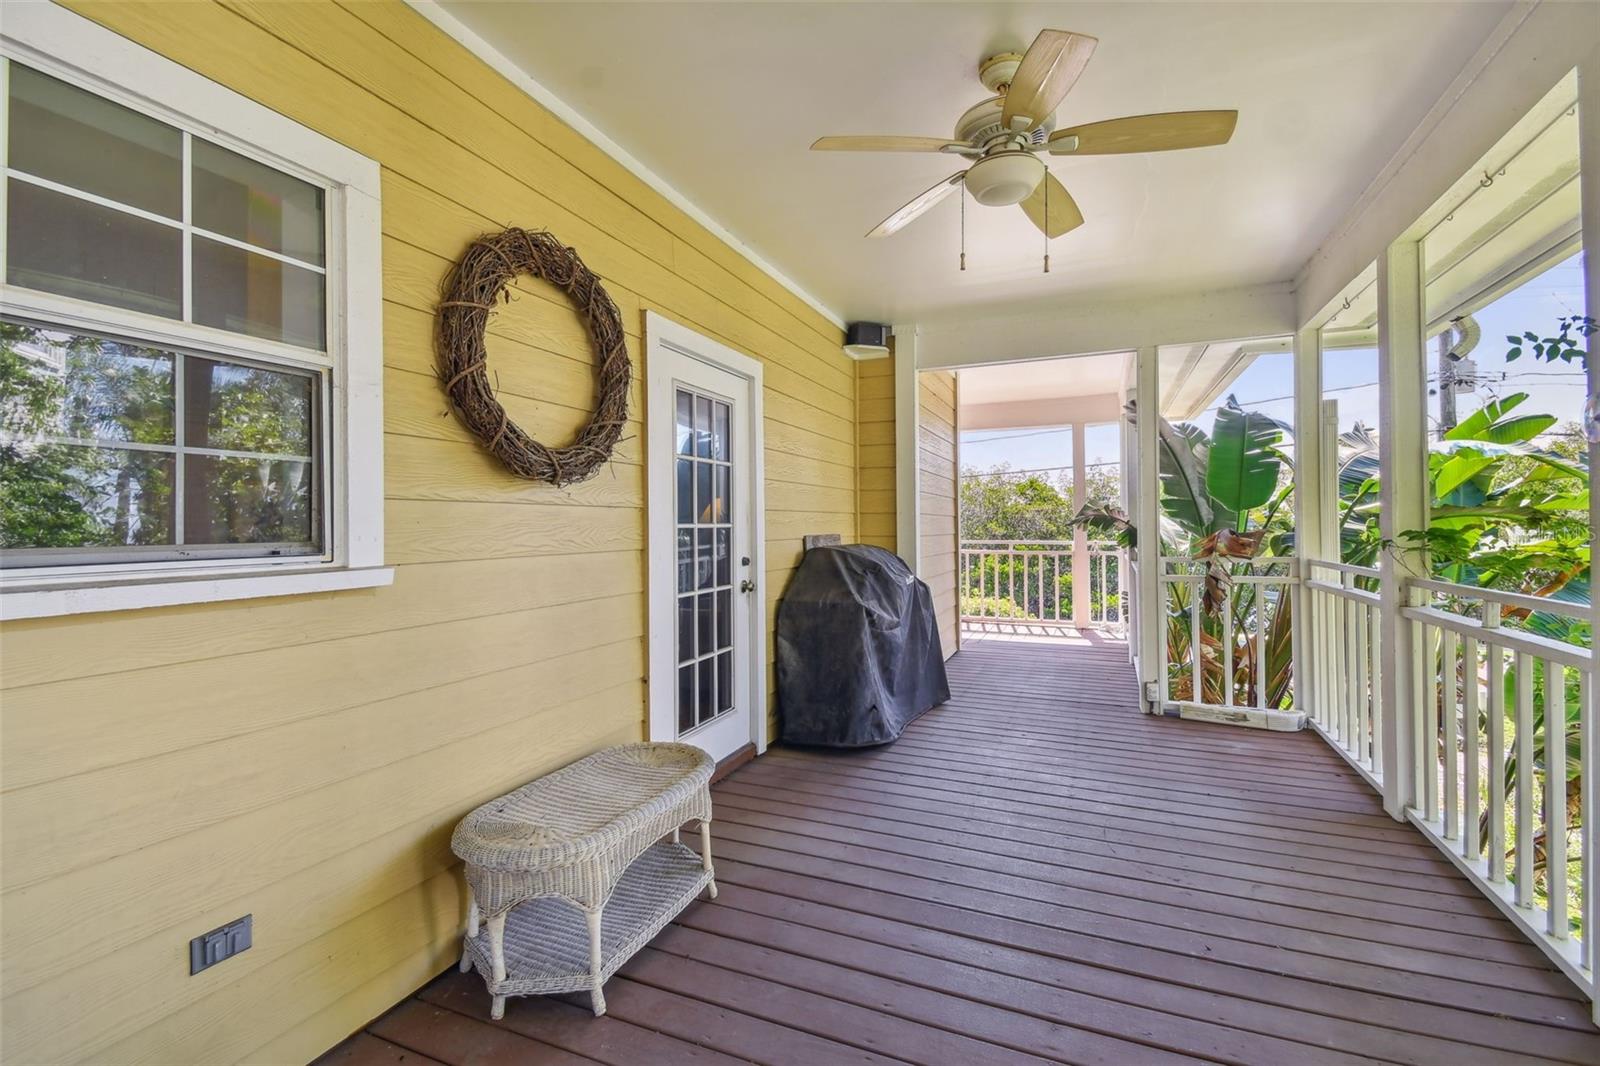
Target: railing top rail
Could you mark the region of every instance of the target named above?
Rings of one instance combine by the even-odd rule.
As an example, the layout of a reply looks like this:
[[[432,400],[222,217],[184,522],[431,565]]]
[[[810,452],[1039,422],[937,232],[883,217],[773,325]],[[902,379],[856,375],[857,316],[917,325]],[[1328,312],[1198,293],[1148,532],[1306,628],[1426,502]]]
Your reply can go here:
[[[1381,576],[1380,572],[1377,568],[1367,567],[1330,560],[1313,558],[1308,558],[1304,560],[1307,565],[1362,577],[1377,579]]]
[[[1293,573],[1279,574],[1231,574],[1226,580],[1232,584],[1296,585],[1301,583],[1301,579]],[[1161,582],[1168,584],[1204,582],[1206,576],[1203,572],[1183,573],[1169,573],[1161,574]]]
[[[1588,605],[1554,600],[1549,598],[1415,577],[1410,583],[1413,588],[1424,590],[1438,595],[1454,597],[1458,599],[1474,599],[1526,610],[1545,612],[1579,620],[1586,619],[1590,609]]]
[[[1051,540],[1047,539],[1031,540],[1022,539],[1011,541],[985,540],[964,540],[959,542],[959,549],[966,551],[1014,551],[1018,552],[1035,551],[1067,552],[1072,550],[1074,542],[1069,540]],[[1090,542],[1087,549],[1092,552],[1107,553],[1121,552],[1121,548],[1113,542]]]
[[[1381,596],[1377,592],[1360,589],[1322,579],[1310,578],[1303,582],[1306,588],[1328,593],[1353,601],[1370,603],[1375,605],[1381,602]]]
[[[1470,636],[1482,642],[1572,666],[1582,670],[1590,669],[1594,661],[1591,651],[1578,645],[1566,643],[1523,630],[1500,627],[1485,626],[1481,621],[1433,607],[1408,607],[1401,612],[1406,618]]]
[[[1294,566],[1295,556],[1260,556],[1252,558],[1235,558],[1223,557],[1215,561],[1231,565],[1241,565],[1255,567],[1280,566]],[[1205,566],[1214,560],[1199,557],[1181,556],[1163,556],[1160,561],[1164,566],[1173,565]]]

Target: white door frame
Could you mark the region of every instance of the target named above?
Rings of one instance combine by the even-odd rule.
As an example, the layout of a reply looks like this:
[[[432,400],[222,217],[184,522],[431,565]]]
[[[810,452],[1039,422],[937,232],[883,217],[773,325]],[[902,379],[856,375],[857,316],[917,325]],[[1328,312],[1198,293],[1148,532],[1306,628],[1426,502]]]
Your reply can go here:
[[[749,661],[747,702],[750,716],[750,739],[759,755],[768,743],[764,467],[763,372],[760,362],[651,311],[645,312],[646,428],[645,462],[647,481],[648,726],[650,740],[676,739],[675,597],[660,590],[676,587],[673,443],[675,370],[685,359],[704,363],[743,379],[748,387],[745,476],[734,486],[751,504],[750,577],[757,585],[748,614]]]

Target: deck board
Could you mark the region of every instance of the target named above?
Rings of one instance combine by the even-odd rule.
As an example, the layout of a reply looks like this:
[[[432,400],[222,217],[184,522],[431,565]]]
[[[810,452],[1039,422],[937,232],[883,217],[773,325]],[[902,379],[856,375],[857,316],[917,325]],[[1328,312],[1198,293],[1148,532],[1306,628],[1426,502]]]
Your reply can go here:
[[[894,746],[855,753],[777,748],[715,785],[713,839],[721,897],[694,905],[607,985],[608,1015],[595,1020],[580,997],[512,999],[504,1023],[487,1022],[488,998],[476,976],[447,973],[326,1056],[328,1065],[398,1062],[655,1063],[713,1066],[742,1060],[786,1066],[1074,1062],[1120,1064],[1212,1061],[1267,1064],[1600,1062],[1600,1039],[1579,993],[1416,831],[1392,821],[1363,781],[1314,735],[1264,733],[1139,715],[1124,646],[1111,641],[1069,644],[973,639],[949,662],[953,700],[917,721]]]

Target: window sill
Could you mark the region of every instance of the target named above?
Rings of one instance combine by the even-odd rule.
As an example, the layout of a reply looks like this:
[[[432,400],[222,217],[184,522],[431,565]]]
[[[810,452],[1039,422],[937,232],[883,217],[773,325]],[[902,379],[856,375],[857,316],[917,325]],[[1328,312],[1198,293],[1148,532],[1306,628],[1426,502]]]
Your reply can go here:
[[[5,621],[269,597],[296,595],[387,586],[393,583],[393,567],[370,568],[309,570],[298,572],[243,572],[235,575],[164,579],[81,587],[25,588],[0,593],[0,621]]]

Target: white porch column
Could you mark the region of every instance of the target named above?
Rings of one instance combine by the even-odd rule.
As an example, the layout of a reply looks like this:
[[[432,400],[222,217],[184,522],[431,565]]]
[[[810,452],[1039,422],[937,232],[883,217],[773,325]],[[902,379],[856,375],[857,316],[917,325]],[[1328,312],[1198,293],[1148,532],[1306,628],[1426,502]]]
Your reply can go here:
[[[920,543],[919,380],[917,370],[917,326],[894,328],[895,426],[896,456],[896,552],[916,574],[921,572]]]
[[[1312,575],[1304,560],[1324,558],[1324,511],[1337,504],[1337,488],[1323,479],[1323,436],[1321,386],[1322,356],[1320,328],[1299,329],[1293,339],[1293,423],[1295,476],[1295,567],[1302,583]],[[1292,600],[1291,653],[1294,683],[1294,707],[1307,712],[1324,712],[1324,708],[1313,708],[1314,686],[1307,682],[1313,665],[1307,660],[1307,621],[1303,612],[1311,597],[1303,588],[1297,599]]]
[[[1072,606],[1074,627],[1081,630],[1089,624],[1091,619],[1091,572],[1087,532],[1082,526],[1074,528],[1072,555]],[[1073,502],[1075,511],[1085,506],[1087,486],[1085,446],[1085,424],[1079,421],[1072,424],[1073,472]]]
[[[1137,476],[1135,508],[1136,545],[1139,573],[1135,610],[1138,616],[1139,678],[1142,688],[1141,696],[1146,698],[1152,683],[1158,684],[1163,672],[1165,627],[1162,623],[1164,604],[1161,576],[1159,520],[1158,428],[1160,411],[1158,348],[1152,346],[1139,348],[1136,353],[1136,452]],[[1160,713],[1165,694],[1158,692],[1154,700],[1144,699],[1147,713]]]
[[[1579,66],[1580,179],[1586,314],[1600,319],[1600,48],[1596,48]],[[1595,825],[1600,816],[1600,784],[1585,776],[1582,787],[1582,819],[1585,826]],[[1591,398],[1600,396],[1600,333],[1588,338],[1588,394]],[[1585,899],[1584,930],[1589,937],[1600,924],[1600,893],[1591,889]],[[1600,496],[1591,492],[1591,529],[1600,529]],[[1600,597],[1591,596],[1591,618],[1595,632],[1600,632]],[[1591,471],[1600,468],[1600,446],[1592,442],[1589,447],[1589,466]],[[1591,1018],[1600,1026],[1600,995],[1591,1001]],[[1591,685],[1591,701],[1600,702],[1600,685]],[[1591,707],[1591,714],[1600,719],[1600,705]]]
[[[1381,638],[1384,651],[1382,748],[1385,809],[1392,817],[1403,820],[1405,808],[1414,802],[1417,779],[1416,753],[1419,749],[1417,692],[1424,665],[1421,647],[1414,647],[1411,625],[1399,614],[1411,595],[1407,578],[1421,575],[1419,554],[1396,542],[1400,532],[1425,528],[1428,518],[1425,324],[1420,240],[1406,237],[1389,246],[1378,261],[1377,278],[1380,371],[1380,531],[1387,546],[1380,555]]]

